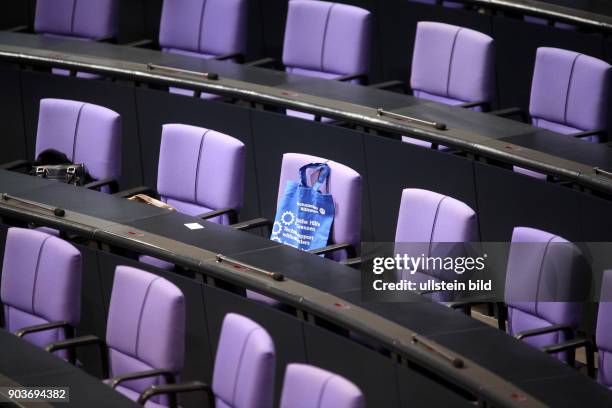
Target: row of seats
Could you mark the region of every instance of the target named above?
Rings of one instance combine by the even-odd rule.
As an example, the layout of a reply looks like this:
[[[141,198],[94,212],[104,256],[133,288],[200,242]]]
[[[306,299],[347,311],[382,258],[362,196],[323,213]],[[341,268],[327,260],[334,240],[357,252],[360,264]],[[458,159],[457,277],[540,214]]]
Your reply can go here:
[[[231,313],[226,315],[223,321],[214,365],[213,380],[210,387],[202,382],[175,384],[183,365],[186,315],[184,295],[179,288],[164,278],[132,267],[118,266],[115,271],[104,341],[93,336],[74,337],[75,327],[80,323],[82,255],[72,244],[56,237],[36,230],[9,228],[7,235],[0,290],[5,329],[30,342],[74,363],[76,351],[80,346],[97,345],[101,351],[104,382],[127,397],[148,407],[176,406],[176,392],[204,391],[217,407],[263,408],[272,406],[275,374],[275,346],[272,338],[261,326],[246,317]],[[316,367],[296,363],[287,365],[280,407],[328,408],[360,408],[364,406],[364,396],[354,384],[340,376]]]
[[[287,72],[327,79],[365,83],[369,60],[371,16],[367,10],[343,4],[312,0],[292,0],[289,4],[283,51],[283,63]],[[571,51],[544,47],[538,49],[533,79],[530,106],[531,124],[563,134],[572,134],[590,141],[604,141],[609,127],[609,92],[611,67],[606,62]],[[467,28],[432,22],[420,22],[417,27],[410,82],[415,97],[484,111],[490,107],[495,95],[494,64],[494,40],[489,36]],[[162,51],[200,58],[239,61],[246,44],[245,16],[247,0],[196,0],[185,2],[166,0],[163,7],[159,42]],[[114,36],[112,17],[116,6],[112,0],[98,1],[95,9],[77,1],[75,8],[58,7],[51,1],[37,3],[35,30],[43,35],[62,36],[93,40],[105,39]],[[312,119],[313,115],[288,110],[289,115]],[[516,109],[497,112],[504,115],[519,114]],[[193,92],[172,88],[174,92],[193,95]],[[96,24],[89,24],[94,15]],[[380,84],[376,87],[384,87],[390,84]]]

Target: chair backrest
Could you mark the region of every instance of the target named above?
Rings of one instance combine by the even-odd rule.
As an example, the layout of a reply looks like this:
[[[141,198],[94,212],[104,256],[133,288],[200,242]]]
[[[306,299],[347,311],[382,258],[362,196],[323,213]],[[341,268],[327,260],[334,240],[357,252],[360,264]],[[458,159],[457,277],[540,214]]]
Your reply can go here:
[[[117,34],[118,6],[119,0],[37,0],[36,5],[34,28],[37,33],[48,34],[95,40],[113,39]]]
[[[232,408],[267,408],[272,407],[274,388],[275,366],[275,348],[272,339],[265,329],[253,321],[241,315],[228,312],[223,321],[215,359],[212,388],[215,396],[217,407]]]
[[[165,124],[162,129],[162,137],[158,170],[157,190],[164,201],[189,215],[196,215],[223,208],[233,208],[238,210],[242,207],[245,152],[245,145],[237,139],[216,131],[193,126],[178,124]],[[217,222],[227,223],[225,218]]]
[[[609,94],[611,67],[608,63],[592,57],[574,52],[556,48],[540,47],[537,51],[531,90],[530,113],[534,125],[564,134],[576,133],[587,130],[608,129],[609,99]]]
[[[285,374],[280,404],[280,408],[361,408],[365,407],[365,400],[361,391],[356,385],[339,375],[310,365],[293,363],[288,365]]]
[[[464,203],[451,197],[427,190],[409,188],[403,189],[395,237],[395,242],[412,242],[416,243],[445,242],[453,243],[464,242],[476,242],[478,238],[478,229],[475,211]]]
[[[63,153],[74,163],[84,163],[91,177],[97,180],[107,178],[117,179],[121,172],[121,116],[112,110],[100,106],[82,102],[58,99],[42,99],[40,103],[40,109],[35,154],[36,158],[43,150],[54,149]]]
[[[582,311],[582,301],[573,301],[584,286],[584,280],[589,277],[584,269],[585,263],[581,253],[575,245],[560,237],[541,230],[524,227],[516,227],[513,232],[506,273],[505,299],[508,306],[508,332],[512,335],[528,330],[555,325],[565,325],[576,328],[580,320]],[[526,342],[536,347],[541,347],[563,341],[564,337],[562,333],[556,332],[527,338]]]
[[[51,322],[66,321],[74,327],[80,322],[80,301],[82,258],[80,253],[74,246],[59,238],[39,231],[19,228],[8,228],[3,264],[0,289],[0,298],[4,306],[5,329],[13,333],[22,328]],[[41,347],[55,341],[64,339],[64,332],[60,330],[50,330],[26,335],[25,339]]]
[[[599,361],[598,368],[598,376],[597,381],[608,388],[612,387],[612,270],[606,270],[603,274],[597,321],[596,334],[596,342],[598,350],[598,357]]]
[[[457,26],[434,22],[418,22],[412,64],[411,85],[414,96],[453,105],[468,102],[482,101],[491,103],[493,97],[494,81],[494,42],[492,38],[480,32]]]
[[[164,0],[160,29],[159,41],[162,49],[170,52],[194,54],[196,56],[209,57],[232,53],[244,53],[246,49],[246,28],[247,0]]]
[[[280,205],[287,182],[299,180],[299,168],[310,163],[327,163],[331,169],[326,185],[322,186],[321,193],[332,195],[335,207],[335,213],[330,235],[330,243],[347,243],[355,245],[360,244],[361,220],[362,179],[360,174],[345,165],[319,157],[295,153],[287,153],[283,155],[277,202],[277,206]],[[306,172],[310,177],[309,181],[311,186],[319,175],[310,171]],[[344,251],[335,251],[333,258],[337,260],[345,256]]]
[[[369,58],[371,16],[369,11],[350,5],[313,0],[290,0],[284,39],[283,62],[288,72],[330,79],[346,75],[361,74],[366,74],[368,70]]]
[[[136,372],[154,369],[163,369],[178,374],[183,365],[185,334],[185,299],[180,289],[164,278],[139,269],[125,266],[118,266],[115,271],[107,322],[106,342],[109,349],[110,377]],[[162,378],[154,378],[124,382],[120,385],[139,394],[150,385],[164,383]]]

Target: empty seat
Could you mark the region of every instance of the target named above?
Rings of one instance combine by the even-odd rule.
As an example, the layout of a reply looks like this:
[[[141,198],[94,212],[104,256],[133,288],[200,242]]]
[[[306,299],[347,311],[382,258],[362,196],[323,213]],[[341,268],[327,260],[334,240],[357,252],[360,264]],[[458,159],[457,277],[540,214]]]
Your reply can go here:
[[[612,388],[612,270],[606,270],[603,275],[600,299],[597,318],[596,335],[595,335],[598,352],[598,372],[597,381],[601,384],[608,388]]]
[[[163,386],[159,387],[150,387],[141,397],[139,402],[144,403],[150,398],[159,394],[174,394],[182,392],[203,391],[207,394],[210,407],[214,406],[218,408],[271,408],[273,403],[275,368],[275,350],[273,341],[265,329],[255,322],[243,316],[228,312],[223,321],[214,366],[212,387],[199,382]]]
[[[165,124],[162,129],[162,136],[158,169],[157,194],[161,200],[176,208],[179,212],[209,220],[209,221],[226,225],[236,222],[243,200],[245,145],[237,139],[216,131],[198,127],[180,124]],[[149,256],[141,256],[140,261],[165,269],[172,269],[175,265]]]
[[[163,4],[159,40],[162,51],[170,53],[205,59],[239,60],[246,50],[247,32],[246,28],[247,0],[165,0]],[[171,92],[190,96],[194,96],[194,91],[171,87]],[[202,97],[213,97],[215,96],[203,93]]]
[[[0,296],[3,306],[5,329],[40,347],[44,347],[49,343],[73,336],[74,330],[80,319],[80,300],[82,261],[81,254],[74,246],[63,240],[48,234],[33,230],[17,228],[9,228],[5,246],[0,289]]]
[[[462,244],[479,241],[477,220],[475,211],[464,203],[451,197],[421,189],[404,189],[402,195],[395,239],[400,254],[409,252],[416,256],[423,254],[427,256],[468,256],[467,247]],[[435,274],[418,271],[412,274],[400,274],[399,278],[413,281],[428,280],[432,279],[450,281],[457,279],[457,274],[453,271],[447,272],[431,271]],[[435,293],[431,297],[438,301],[450,300],[452,293],[439,294]]]
[[[365,408],[365,399],[360,389],[354,384],[341,376],[314,366],[293,363],[288,365],[285,374],[280,404],[280,408]]]
[[[541,47],[537,50],[535,67],[533,76],[529,109],[533,125],[564,134],[576,134],[586,131],[602,130],[607,131],[609,123],[609,94],[611,67],[608,63],[583,54],[556,48]],[[590,141],[598,141],[601,135],[593,135],[586,138]]]
[[[286,68],[286,72],[325,79],[342,80],[346,79],[356,83],[363,83],[369,68],[369,56],[371,28],[371,15],[369,11],[353,6],[343,4],[313,0],[290,0],[285,32],[282,60]],[[311,120],[315,117],[309,114],[288,110],[289,115]]]
[[[35,158],[42,152],[48,149],[53,149],[66,155],[69,160],[74,163],[83,163],[89,175],[96,181],[107,181],[101,188],[106,191],[110,191],[109,186],[115,184],[121,173],[121,116],[112,110],[100,106],[82,102],[58,99],[41,99],[36,141]]]
[[[560,237],[541,230],[524,227],[516,227],[513,232],[507,267],[505,297],[508,308],[508,333],[538,348],[562,342],[572,336],[580,321],[582,310],[582,302],[573,300],[579,299],[580,292],[584,287],[584,281],[589,279],[584,268],[585,264],[581,253],[575,245]],[[562,359],[568,357],[561,354]]]
[[[416,97],[446,104],[464,106],[480,111],[489,108],[493,100],[494,88],[494,42],[492,38],[482,33],[467,28],[436,22],[418,22],[412,64],[411,87]],[[431,143],[403,136],[404,141],[424,146],[431,147]]]
[[[38,0],[36,4],[34,27],[36,32],[46,36],[62,38],[67,38],[85,41],[95,41],[108,40],[116,37],[118,22],[118,8],[119,0]],[[97,78],[97,75],[78,72],[76,76],[84,78]],[[55,74],[68,75],[68,70],[53,68]]]
[[[185,300],[181,290],[164,278],[132,267],[118,266],[115,271],[107,322],[106,341],[98,340],[98,344],[108,350],[108,365],[110,376],[106,383],[132,400],[137,400],[140,394],[151,385],[174,382],[183,365],[185,337]],[[48,348],[51,352],[56,349],[72,349],[83,345],[92,344],[91,335],[53,344]],[[167,397],[161,396],[156,398],[148,406],[167,406]]]

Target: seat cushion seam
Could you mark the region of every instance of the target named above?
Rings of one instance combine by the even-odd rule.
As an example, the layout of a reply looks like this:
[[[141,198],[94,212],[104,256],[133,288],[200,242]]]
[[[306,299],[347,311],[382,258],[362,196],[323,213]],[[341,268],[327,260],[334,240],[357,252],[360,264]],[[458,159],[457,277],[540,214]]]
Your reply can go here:
[[[200,141],[200,145],[198,153],[198,157],[196,167],[196,171],[194,185],[194,203],[198,204],[198,195],[199,175],[200,163],[201,161],[203,145],[207,134],[210,130],[206,130],[203,134]]]
[[[148,285],[142,302],[139,314],[139,318],[138,318],[136,335],[134,353],[135,357],[138,358],[140,334],[142,322],[142,318],[144,313],[144,311],[150,290],[153,285],[157,280],[161,279],[161,277],[157,277],[150,281]]]
[[[251,336],[255,331],[259,330],[260,329],[256,327],[251,330],[246,337],[241,349],[240,356],[238,361],[237,372],[239,374],[240,370],[247,345]],[[239,376],[237,374],[236,380],[234,383],[233,387],[232,396],[232,400],[231,402],[233,406],[235,403],[237,389]]]
[[[449,61],[447,76],[446,93],[445,97],[449,97],[450,83],[452,72],[454,53],[458,36],[462,29],[463,28],[459,28],[456,32],[454,36]]]
[[[320,70],[325,73],[324,65],[324,61],[326,46],[326,40],[329,23],[331,12],[335,4],[332,4],[329,8],[327,13],[326,18],[324,29],[321,49],[320,64]]]
[[[567,86],[565,98],[564,110],[563,123],[567,125],[567,115],[569,100],[570,93],[573,77],[575,66],[578,59],[582,54],[578,54],[578,55],[574,57],[571,68]]]
[[[202,28],[206,7],[207,0],[202,0],[202,7],[199,24],[197,34],[198,35],[197,42],[197,48],[198,52],[202,52],[201,48]]]
[[[74,163],[76,159],[75,157],[77,141],[79,132],[78,132],[80,124],[80,120],[82,111],[86,105],[86,103],[83,103],[79,109],[75,125],[73,140],[73,144],[71,161]]]
[[[32,287],[32,314],[36,315],[35,305],[36,295],[36,290],[38,274],[42,252],[44,248],[44,246],[47,240],[51,238],[51,236],[47,236],[41,243],[37,257],[36,268],[35,267],[34,279]]]

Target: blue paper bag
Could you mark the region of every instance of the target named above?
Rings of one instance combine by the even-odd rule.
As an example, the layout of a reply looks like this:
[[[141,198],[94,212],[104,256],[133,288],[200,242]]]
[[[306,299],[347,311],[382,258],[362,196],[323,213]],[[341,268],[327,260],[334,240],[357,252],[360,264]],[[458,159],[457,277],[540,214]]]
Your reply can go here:
[[[288,181],[278,208],[270,239],[303,250],[309,250],[325,247],[328,243],[330,232],[334,217],[334,203],[331,195],[321,193],[320,188],[326,181],[330,173],[330,167],[324,163],[312,163],[301,167],[299,171],[300,181]],[[306,169],[320,170],[319,176],[316,182],[312,187],[308,187]]]

